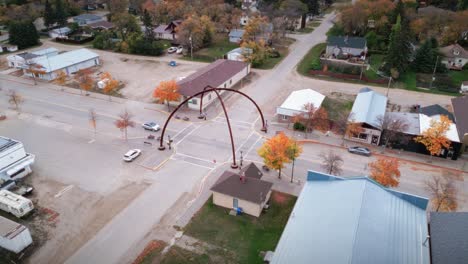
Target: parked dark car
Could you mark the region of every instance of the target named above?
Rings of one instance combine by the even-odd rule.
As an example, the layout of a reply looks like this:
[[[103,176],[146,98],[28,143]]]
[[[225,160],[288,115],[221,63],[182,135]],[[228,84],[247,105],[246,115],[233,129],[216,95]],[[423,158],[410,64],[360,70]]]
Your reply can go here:
[[[350,147],[348,148],[348,152],[355,154],[366,156],[371,156],[371,152],[368,148],[355,146],[356,147]]]

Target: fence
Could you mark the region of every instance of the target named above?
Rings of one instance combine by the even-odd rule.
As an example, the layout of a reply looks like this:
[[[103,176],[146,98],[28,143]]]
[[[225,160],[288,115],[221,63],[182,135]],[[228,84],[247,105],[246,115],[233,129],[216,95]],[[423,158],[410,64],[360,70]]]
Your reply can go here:
[[[78,39],[68,38],[56,38],[55,40],[58,42],[68,43],[75,44],[83,44],[87,42],[91,41],[95,38],[92,36],[90,37],[82,38]]]
[[[370,79],[365,76],[365,74],[362,75],[362,78],[360,78],[360,75],[338,73],[327,71],[327,72],[315,70],[311,70],[308,72],[312,75],[324,76],[329,77],[340,79],[351,80],[363,81],[363,82],[379,84],[384,84],[388,83],[388,79],[380,78],[382,79]]]

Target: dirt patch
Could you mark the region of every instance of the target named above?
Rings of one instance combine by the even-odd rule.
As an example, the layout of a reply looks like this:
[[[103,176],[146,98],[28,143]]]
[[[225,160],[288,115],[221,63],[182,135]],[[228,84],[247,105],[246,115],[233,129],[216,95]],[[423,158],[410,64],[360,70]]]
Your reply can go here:
[[[286,204],[291,200],[291,196],[287,194],[275,191],[276,192],[272,192],[271,198],[274,202],[279,204],[282,205]]]
[[[419,171],[434,172],[439,173],[440,171],[440,169],[426,169],[418,167],[413,166],[409,168],[414,171]]]
[[[154,258],[165,248],[167,244],[163,241],[159,240],[151,240],[137,258],[132,264],[138,264],[151,262],[151,261]]]

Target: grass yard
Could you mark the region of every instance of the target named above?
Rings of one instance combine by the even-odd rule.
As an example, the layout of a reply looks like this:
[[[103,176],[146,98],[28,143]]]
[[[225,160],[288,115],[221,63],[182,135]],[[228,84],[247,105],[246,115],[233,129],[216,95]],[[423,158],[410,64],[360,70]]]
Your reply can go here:
[[[313,66],[317,64],[320,68],[320,55],[326,48],[326,43],[320,43],[310,49],[308,53],[305,56],[300,62],[297,68],[297,71],[301,74],[305,76],[308,76],[308,72],[315,67]]]
[[[239,47],[239,45],[235,43],[230,43],[227,35],[217,35],[214,40],[213,44],[208,47],[199,50],[193,53],[193,61],[209,62],[213,62],[217,59],[222,59],[226,53],[234,49]],[[190,50],[187,55],[183,58],[191,61],[190,54]]]
[[[273,68],[289,54],[289,47],[293,42],[294,44],[295,40],[291,38],[286,37],[278,41],[272,45],[272,48],[279,52],[280,56],[281,57],[275,58],[268,57],[265,62],[261,65],[254,68],[263,69],[271,69]]]
[[[462,82],[464,81],[468,81],[468,70],[463,70],[461,71],[449,71],[448,75],[450,76],[453,82],[456,87],[460,87]]]
[[[233,216],[229,215],[229,209],[222,208],[213,204],[211,199],[208,201],[185,228],[185,234],[224,249],[219,252],[210,252],[209,256],[212,262],[218,257],[222,258],[224,263],[263,263],[262,257],[260,257],[260,251],[274,250],[278,242],[296,201],[296,197],[277,192],[273,192],[270,199],[270,208],[258,218],[252,217],[247,215],[237,216]],[[168,261],[162,263],[185,263],[183,262],[172,262]]]
[[[369,59],[370,63],[371,69],[370,69],[366,71],[365,72],[366,77],[373,80],[383,78],[377,74],[377,72],[379,68],[382,64],[385,56],[380,54],[374,54],[376,55],[371,55]]]
[[[348,116],[351,111],[353,104],[353,100],[335,99],[328,96],[323,100],[322,107],[327,111],[329,119],[334,120],[339,120],[341,116]]]

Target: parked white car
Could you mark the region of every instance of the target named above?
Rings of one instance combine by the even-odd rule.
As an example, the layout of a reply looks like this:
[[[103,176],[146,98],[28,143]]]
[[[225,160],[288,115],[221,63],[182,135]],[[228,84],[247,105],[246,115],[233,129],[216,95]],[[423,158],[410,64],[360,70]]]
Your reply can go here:
[[[156,132],[160,130],[160,128],[159,124],[158,124],[154,122],[147,122],[142,125],[142,127],[146,130],[148,130]]]
[[[129,162],[133,161],[135,159],[141,154],[141,150],[139,149],[131,149],[133,150],[129,150],[128,152],[124,154],[123,160]]]
[[[183,52],[183,47],[181,46],[180,45],[177,49],[176,53],[178,54],[182,54]]]
[[[171,47],[167,49],[167,51],[169,54],[173,53],[177,51],[177,47]]]

